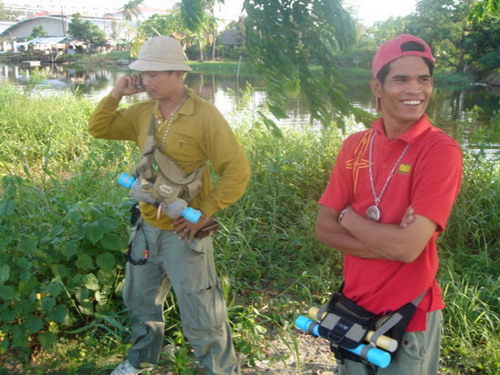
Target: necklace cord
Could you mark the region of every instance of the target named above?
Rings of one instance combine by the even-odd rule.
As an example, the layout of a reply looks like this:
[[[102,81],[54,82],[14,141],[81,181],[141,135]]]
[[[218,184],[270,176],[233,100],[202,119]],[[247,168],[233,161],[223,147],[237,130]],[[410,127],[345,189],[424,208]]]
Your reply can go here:
[[[396,161],[389,174],[381,190],[379,195],[377,196],[375,189],[374,177],[372,163],[373,165],[373,149],[374,139],[376,135],[376,131],[373,131],[373,134],[370,140],[369,151],[369,173],[370,185],[374,199],[375,206],[378,207],[383,195],[387,188],[389,183],[393,176],[398,165],[410,147],[410,144],[407,144],[405,148]]]

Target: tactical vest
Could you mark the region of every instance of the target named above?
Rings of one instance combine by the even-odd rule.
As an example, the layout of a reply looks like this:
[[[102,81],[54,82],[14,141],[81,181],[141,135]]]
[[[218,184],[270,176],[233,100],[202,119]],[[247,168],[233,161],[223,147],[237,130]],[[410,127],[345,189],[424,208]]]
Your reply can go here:
[[[148,134],[143,149],[142,157],[135,167],[136,173],[141,180],[142,189],[151,193],[152,197],[159,203],[170,204],[177,198],[183,199],[189,203],[200,192],[202,185],[202,177],[205,169],[205,165],[200,167],[188,174],[169,157],[160,151],[156,144],[154,136],[156,120],[154,114],[151,118]]]

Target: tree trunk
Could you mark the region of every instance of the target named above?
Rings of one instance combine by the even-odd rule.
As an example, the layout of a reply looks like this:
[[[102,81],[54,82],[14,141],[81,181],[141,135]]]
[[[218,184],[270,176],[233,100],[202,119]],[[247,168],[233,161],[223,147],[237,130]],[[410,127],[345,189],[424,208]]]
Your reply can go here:
[[[198,43],[199,43],[199,61],[202,62],[204,61],[203,48],[201,38]]]

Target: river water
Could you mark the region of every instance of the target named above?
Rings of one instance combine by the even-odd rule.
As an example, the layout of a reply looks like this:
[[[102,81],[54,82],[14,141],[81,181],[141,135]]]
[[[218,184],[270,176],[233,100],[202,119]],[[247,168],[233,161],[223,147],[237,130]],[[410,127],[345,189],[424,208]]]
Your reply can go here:
[[[494,111],[500,111],[500,87],[471,86],[458,88],[437,85],[427,113],[435,124],[462,142],[464,147],[474,150],[482,149],[496,158],[500,153],[500,139],[495,139],[498,135],[498,130],[493,133],[491,121]],[[127,72],[126,67],[114,69],[96,69],[92,70],[76,69],[61,65],[50,65],[37,68],[0,63],[0,83],[8,82],[21,86],[31,86],[35,90],[48,94],[65,90],[97,100],[105,96],[111,89],[119,77]],[[186,79],[186,84],[195,90],[198,94],[216,105],[229,120],[238,122],[244,112],[247,119],[257,121],[267,94],[261,82],[254,78],[226,75],[190,73]],[[288,118],[277,122],[279,126],[300,128],[311,126],[306,102],[305,98],[299,96],[291,99],[286,110]],[[350,85],[345,94],[352,104],[375,114],[374,102],[368,83],[363,85]],[[347,131],[359,130],[363,126],[354,124]],[[478,138],[477,134],[486,134],[486,138]],[[247,83],[251,84],[253,89],[249,91]],[[317,122],[311,125],[320,127]]]

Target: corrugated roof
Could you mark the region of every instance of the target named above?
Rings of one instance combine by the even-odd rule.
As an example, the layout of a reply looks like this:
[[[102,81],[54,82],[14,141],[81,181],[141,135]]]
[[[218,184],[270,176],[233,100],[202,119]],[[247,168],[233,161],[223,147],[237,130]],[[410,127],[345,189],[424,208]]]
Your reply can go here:
[[[64,36],[58,36],[54,37],[38,37],[33,39],[28,42],[30,44],[52,44],[61,43],[64,41],[68,41],[69,39],[68,37]]]

